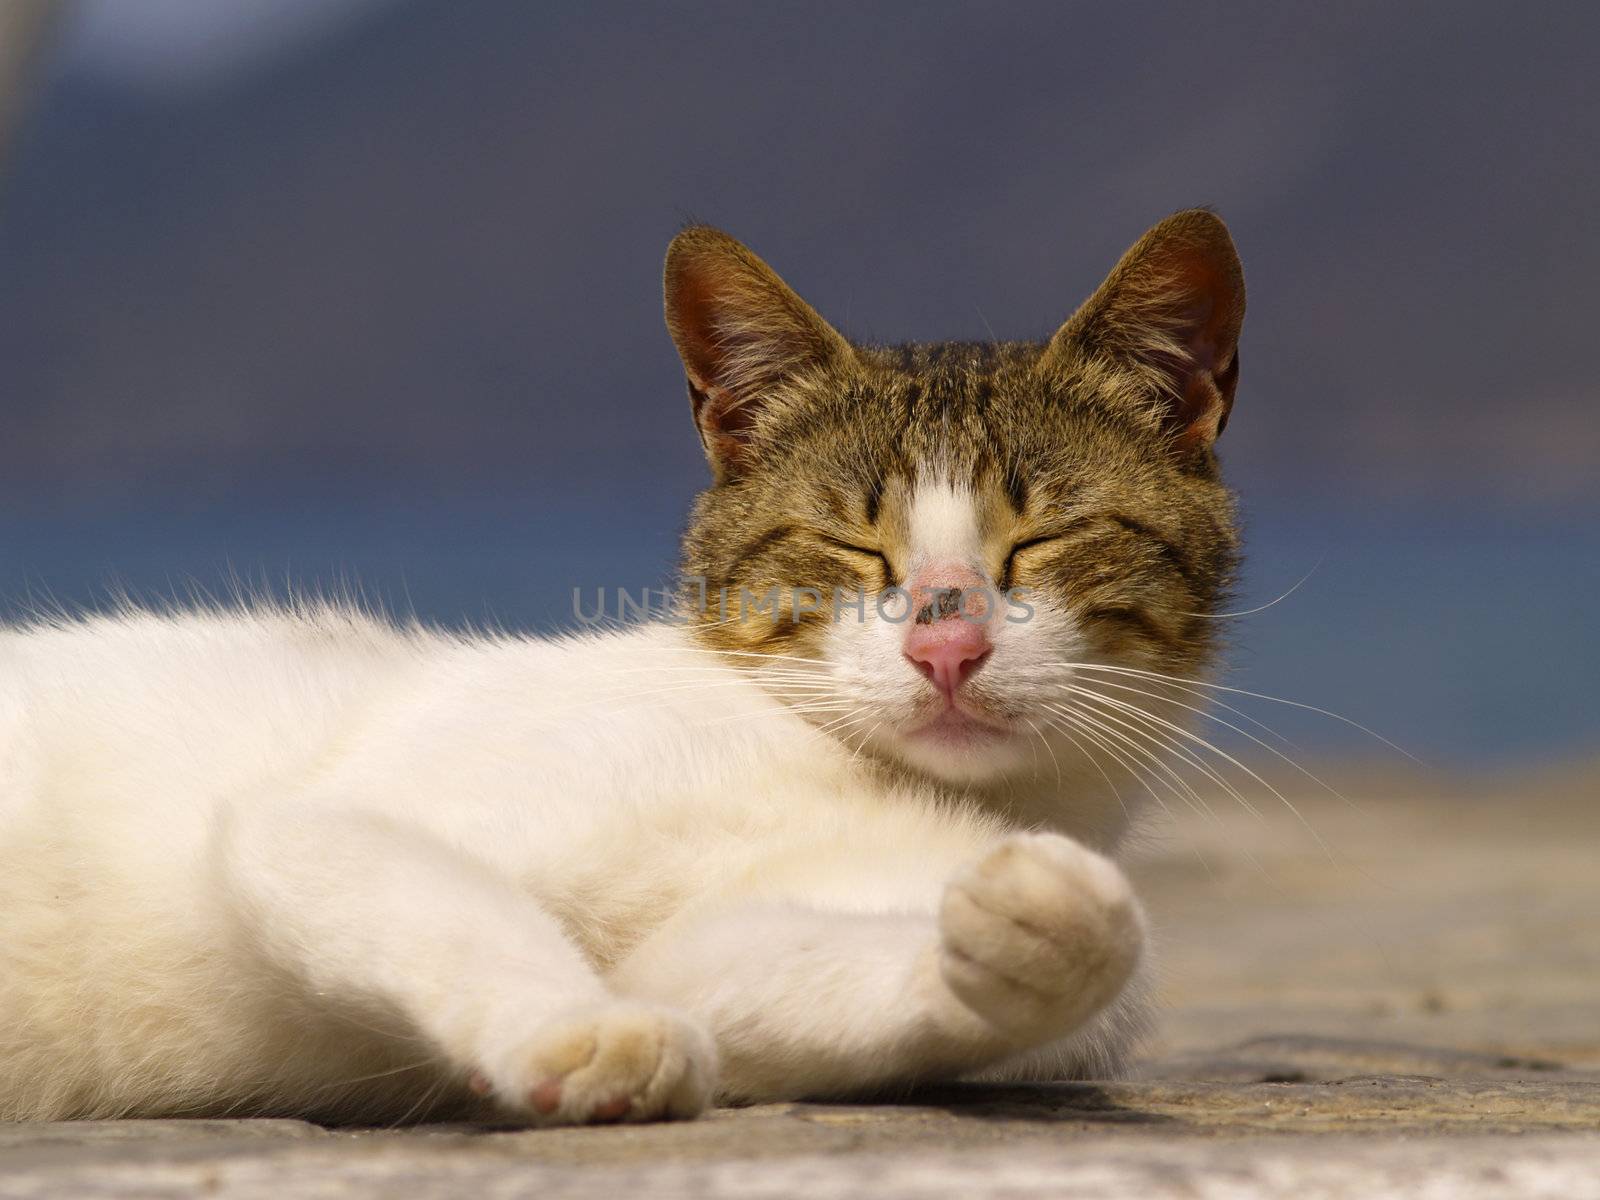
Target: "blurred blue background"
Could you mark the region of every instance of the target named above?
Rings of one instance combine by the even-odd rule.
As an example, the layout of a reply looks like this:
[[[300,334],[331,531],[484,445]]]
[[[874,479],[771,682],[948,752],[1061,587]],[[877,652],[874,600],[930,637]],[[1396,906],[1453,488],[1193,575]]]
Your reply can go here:
[[[1316,567],[1290,598],[1237,624],[1231,682],[1339,710],[1432,760],[1478,768],[1590,753],[1600,741],[1600,644],[1588,609],[1600,576],[1600,422],[1595,418],[1600,176],[1599,8],[1591,4],[877,4],[609,6],[454,0],[91,0],[67,5],[37,57],[0,179],[0,607],[102,604],[113,587],[155,597],[201,588],[359,585],[372,598],[431,619],[549,628],[571,623],[571,588],[660,584],[703,464],[658,306],[664,244],[686,218],[715,222],[747,241],[846,333],[869,340],[1045,336],[1147,225],[1178,207],[1212,204],[1231,222],[1251,287],[1240,400],[1221,449],[1247,515],[1251,550],[1240,609],[1268,602]],[[1370,751],[1373,742],[1321,719],[1294,732],[1318,752]]]

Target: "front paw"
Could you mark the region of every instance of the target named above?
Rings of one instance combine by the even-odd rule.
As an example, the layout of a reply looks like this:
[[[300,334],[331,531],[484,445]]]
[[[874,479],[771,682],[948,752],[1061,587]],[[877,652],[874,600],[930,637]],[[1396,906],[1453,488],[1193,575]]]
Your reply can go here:
[[[1137,966],[1144,940],[1144,919],[1123,872],[1108,859],[1053,833],[1012,835],[948,884],[940,911],[940,968],[944,981],[958,999],[1000,1033],[1023,1046],[1069,1034],[1119,993]]]
[[[692,1118],[708,1105],[716,1080],[715,1053],[709,1036],[690,1020],[670,1010],[637,1004],[615,1002],[572,1011],[543,1025],[530,1036],[493,1055],[471,1079],[474,1090],[494,1097],[500,1104],[539,1125],[557,1125]]]

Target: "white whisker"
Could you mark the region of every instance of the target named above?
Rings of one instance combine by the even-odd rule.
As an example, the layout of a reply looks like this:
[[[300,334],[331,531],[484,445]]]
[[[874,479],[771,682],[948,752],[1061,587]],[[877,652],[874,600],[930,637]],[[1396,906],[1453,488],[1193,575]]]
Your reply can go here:
[[[1262,612],[1287,599],[1303,586],[1321,566],[1325,560],[1325,554],[1294,584],[1274,600],[1251,609],[1228,613],[1204,613],[1177,611],[1176,615],[1210,619],[1230,619],[1252,615]]]
[[[1152,750],[1105,722],[1102,717],[1075,707],[1071,710],[1081,720],[1124,747],[1133,758],[1153,773],[1160,772],[1154,776],[1159,783],[1198,814],[1216,820],[1215,815],[1192,788]]]
[[[1115,688],[1153,697],[1175,705],[1231,730],[1259,745],[1357,812],[1362,812],[1361,807],[1302,765],[1264,741],[1236,725],[1201,708],[1125,685],[1102,681],[1099,686]],[[1178,725],[1167,722],[1173,730],[1188,738],[1202,742],[1205,747],[1218,754],[1222,753],[1217,747]],[[1139,710],[1149,716],[1154,716],[1143,709]]]
[[[1274,795],[1281,803],[1285,805],[1316,842],[1331,862],[1335,861],[1332,851],[1321,836],[1293,803],[1278,789],[1259,774],[1241,762],[1237,758],[1188,730],[1174,724],[1172,728],[1186,738],[1193,740],[1246,774]],[[1195,710],[1203,716],[1210,716],[1201,710]],[[1062,686],[1070,689],[1076,685],[1067,684]],[[1252,739],[1259,743],[1261,739]],[[1230,725],[1229,728],[1238,728]],[[1293,765],[1292,760],[1287,760]]]
[[[1375,739],[1421,766],[1427,766],[1421,760],[1387,738],[1354,720],[1332,711],[1312,705],[1235,687],[1168,675],[1143,669],[1091,663],[1059,662],[1055,666],[1100,670],[1140,676],[1172,683],[1184,688],[1200,688],[1246,696],[1311,712],[1338,721]]]

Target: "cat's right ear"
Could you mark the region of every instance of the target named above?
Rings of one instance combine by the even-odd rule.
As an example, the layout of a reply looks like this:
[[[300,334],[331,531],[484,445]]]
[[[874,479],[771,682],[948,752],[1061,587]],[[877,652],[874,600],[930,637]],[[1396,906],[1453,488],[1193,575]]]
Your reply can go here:
[[[664,275],[665,319],[686,371],[694,418],[717,480],[735,478],[754,454],[762,412],[781,399],[787,386],[803,376],[834,367],[854,354],[850,344],[784,283],[761,259],[729,235],[707,226],[689,226],[668,247]]]

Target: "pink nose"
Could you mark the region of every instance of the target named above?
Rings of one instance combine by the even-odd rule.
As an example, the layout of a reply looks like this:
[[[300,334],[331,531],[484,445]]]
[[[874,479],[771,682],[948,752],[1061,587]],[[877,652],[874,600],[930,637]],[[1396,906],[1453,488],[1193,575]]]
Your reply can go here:
[[[969,571],[944,570],[912,581],[909,590],[921,606],[902,646],[905,657],[952,701],[957,690],[975,673],[992,652],[993,646],[988,633],[985,606],[994,600],[977,596],[967,605],[959,589],[982,587],[983,579]]]
[[[904,650],[905,656],[950,699],[956,692],[992,653],[992,646],[982,626],[956,618],[946,618],[931,626],[919,627],[908,637]]]

